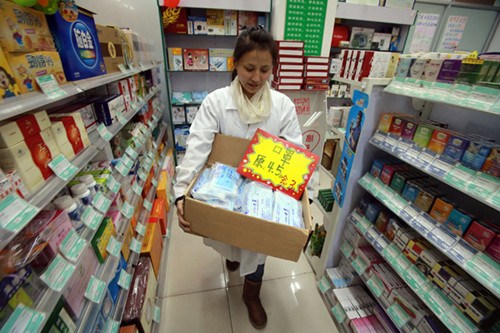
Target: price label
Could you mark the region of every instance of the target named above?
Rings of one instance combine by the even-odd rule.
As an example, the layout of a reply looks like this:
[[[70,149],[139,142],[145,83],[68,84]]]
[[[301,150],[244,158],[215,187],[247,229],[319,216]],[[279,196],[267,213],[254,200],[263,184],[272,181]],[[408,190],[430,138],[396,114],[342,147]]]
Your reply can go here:
[[[359,229],[360,229],[361,233],[365,234],[368,229],[372,227],[372,226],[371,222],[364,217],[360,219],[357,224]]]
[[[1,330],[2,333],[8,333],[27,332],[31,333],[38,332],[41,330],[46,314],[42,312],[37,311],[25,306],[24,304],[20,303],[16,308],[7,321],[3,326]]]
[[[134,207],[127,202],[125,201],[123,205],[122,206],[121,211],[120,211],[122,215],[126,217],[128,219],[130,219],[134,213]]]
[[[50,75],[45,75],[36,77],[35,79],[39,86],[42,91],[48,98],[53,99],[61,98],[67,95],[67,92],[61,89],[58,82],[55,78],[53,74],[48,74]]]
[[[125,177],[129,174],[130,168],[129,169],[121,159],[116,165],[115,168],[119,173],[120,174]]]
[[[410,205],[405,208],[405,209],[401,211],[401,216],[407,223],[411,223],[411,221],[415,219],[419,216],[420,216],[419,212],[411,205]]]
[[[121,125],[126,125],[128,122],[128,120],[124,117],[123,112],[119,112],[116,117],[117,117],[118,121]]]
[[[394,136],[392,134],[388,134],[386,137],[383,145],[386,150],[392,151],[397,147],[398,143],[398,139]]]
[[[148,126],[151,130],[155,127],[152,121],[150,119],[147,123]]]
[[[104,140],[108,142],[112,139],[113,135],[111,134],[103,123],[102,123],[97,126],[97,130],[100,135]]]
[[[130,250],[136,253],[140,254],[142,246],[142,242],[138,240],[135,238],[133,238],[130,245]]]
[[[50,161],[48,165],[56,175],[56,176],[65,181],[68,181],[74,177],[78,171],[78,168],[73,165],[68,161],[64,155],[60,154]]]
[[[72,229],[71,229],[61,243],[59,247],[62,254],[71,262],[76,263],[80,256],[84,251],[87,245],[87,240],[83,239]]]
[[[136,160],[138,156],[138,154],[136,150],[135,150],[130,146],[128,146],[125,152],[127,154],[134,160]]]
[[[474,175],[474,171],[471,170],[460,165],[458,165],[445,176],[445,180],[458,187],[463,188],[468,188],[469,185]]]
[[[106,283],[97,278],[93,275],[92,275],[86,289],[84,294],[85,298],[86,298],[92,302],[98,304],[102,302],[106,288]]]
[[[122,269],[119,276],[118,285],[125,290],[129,290],[129,289],[131,282],[132,277],[129,273]]]
[[[121,254],[120,253],[122,247],[122,243],[117,241],[114,236],[111,236],[106,248],[106,251],[111,255],[115,257],[117,257]]]
[[[341,250],[345,257],[348,258],[350,257],[354,249],[350,242],[345,240],[341,247]]]
[[[120,327],[120,322],[116,321],[111,318],[108,318],[105,326],[104,333],[117,333]]]
[[[122,73],[127,73],[128,71],[128,70],[125,66],[124,64],[118,64],[118,67]]]
[[[443,178],[453,169],[453,165],[442,159],[438,158],[436,158],[428,168],[429,171],[435,175],[441,178]]]
[[[116,194],[120,190],[121,186],[121,182],[120,184],[112,175],[109,175],[108,178],[106,185],[110,191]]]
[[[413,145],[412,144],[405,141],[406,140],[401,139],[398,143],[397,147],[395,148],[395,152],[398,154],[402,154],[406,153],[409,149],[413,147]]]
[[[38,213],[40,209],[28,203],[22,199],[15,193],[9,195],[3,199],[0,203],[0,227],[5,230],[16,233],[23,229]]]
[[[427,235],[428,239],[437,247],[445,251],[446,251],[457,242],[459,237],[455,235],[446,227],[440,225],[439,227],[435,228],[432,232]]]
[[[365,237],[371,245],[372,244],[376,242],[376,241],[380,236],[380,234],[377,229],[372,226],[370,228],[369,227],[365,233]]]
[[[136,135],[132,140],[133,140],[134,146],[138,149],[140,149],[141,148],[143,144],[142,143]]]
[[[376,178],[372,183],[372,191],[375,196],[376,196],[383,191],[384,185],[380,180],[381,179]]]
[[[147,179],[147,175],[145,173],[142,169],[140,169],[137,174],[137,176],[138,176],[140,180],[145,181]]]
[[[105,195],[100,192],[97,192],[92,202],[93,206],[98,210],[103,213],[107,212],[111,204],[112,203],[110,199],[106,198]]]
[[[478,332],[478,328],[468,319],[456,308],[452,307],[445,313],[443,317],[440,318],[443,323],[451,332],[472,333]]]
[[[480,252],[478,252],[472,259],[471,261],[466,264],[466,266],[474,275],[479,276],[481,280],[486,281],[488,285],[493,285],[493,281],[497,280],[500,275],[500,265],[492,259],[485,254]]]
[[[327,292],[330,288],[330,284],[325,276],[323,276],[318,283],[319,288],[323,294]]]
[[[370,289],[374,295],[378,298],[381,297],[385,289],[384,285],[380,279],[376,276],[374,274],[367,282],[367,284]]]
[[[493,177],[485,174],[481,174],[473,180],[469,186],[469,191],[473,193],[486,199],[490,197],[494,193],[496,192],[499,187],[500,183],[497,177]]]
[[[161,312],[160,307],[159,307],[155,305],[154,308],[153,321],[157,323],[160,323],[161,317]]]
[[[137,195],[141,195],[143,188],[142,186],[137,183],[139,182],[135,182],[133,186],[132,187],[133,192],[137,194]]]
[[[422,164],[426,167],[431,164],[432,164],[434,160],[436,157],[435,153],[432,152],[428,150],[424,149],[418,158]]]
[[[429,216],[426,214],[422,215],[418,215],[411,223],[411,226],[420,231],[421,234],[425,235],[429,232],[433,230],[437,225],[433,219]]]
[[[368,266],[361,257],[358,256],[355,260],[351,263],[354,268],[358,274],[358,275],[362,275],[366,270],[368,267]]]
[[[158,180],[155,178],[153,178],[152,180],[152,184],[156,189],[158,186]]]
[[[134,162],[128,155],[123,155],[122,159],[121,157],[121,161],[125,166],[126,168],[130,170],[133,166]]]
[[[340,303],[338,303],[334,307],[333,306],[331,310],[336,320],[339,324],[342,324],[347,316],[345,312]]]
[[[396,258],[401,254],[401,252],[397,246],[393,244],[391,244],[385,248],[382,253],[383,255],[386,259],[393,258],[395,259]]]
[[[374,135],[370,141],[373,144],[377,146],[382,146],[385,141],[386,137],[386,135],[382,134],[382,132],[377,131]]]
[[[400,328],[406,325],[411,319],[411,318],[408,314],[399,304],[400,303],[394,303],[394,304],[390,306],[387,310],[387,312],[397,327]]]
[[[141,223],[138,223],[135,230],[136,230],[136,231],[139,235],[144,236],[146,231],[146,226]]]
[[[399,255],[394,262],[395,264],[394,268],[398,273],[402,274],[409,268],[410,264],[410,263],[407,258],[403,255]]]
[[[424,300],[429,307],[433,309],[435,313],[439,316],[441,316],[447,312],[452,305],[451,301],[447,298],[443,292],[437,288],[433,287],[423,295]]]
[[[85,225],[89,228],[93,230],[96,230],[99,226],[104,216],[98,212],[92,207],[91,206],[87,206],[82,216],[82,220],[84,224]]]
[[[382,253],[384,249],[388,246],[389,246],[390,242],[389,241],[385,236],[382,235],[374,241],[372,245],[379,253]]]
[[[400,214],[398,213],[408,205],[408,202],[403,198],[399,196],[395,196],[392,201],[394,205],[394,206],[398,208],[398,212],[397,210],[398,215]]]
[[[455,259],[460,265],[464,266],[473,259],[474,256],[478,251],[469,244],[463,240],[459,240],[459,242],[452,247],[448,252],[449,256]]]
[[[428,283],[428,280],[416,266],[412,266],[403,273],[403,275],[405,279],[412,288],[416,290],[420,289],[421,287]]]
[[[41,280],[46,283],[46,285],[54,291],[61,292],[67,282],[71,277],[75,269],[75,266],[69,263],[59,254],[52,260],[49,266],[45,271],[40,277]]]
[[[371,184],[373,180],[369,174],[364,175],[362,178],[358,180],[359,184],[364,188],[368,190],[371,188]]]
[[[151,204],[153,203],[149,202],[146,198],[143,202],[143,206],[146,210],[150,211],[151,210],[153,205]]]

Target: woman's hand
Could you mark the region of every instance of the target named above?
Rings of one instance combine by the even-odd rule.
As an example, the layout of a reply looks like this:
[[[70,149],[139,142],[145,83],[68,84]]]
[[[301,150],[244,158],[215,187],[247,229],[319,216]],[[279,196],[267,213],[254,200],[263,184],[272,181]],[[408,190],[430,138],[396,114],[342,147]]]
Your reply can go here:
[[[180,200],[179,200],[176,205],[177,209],[177,212],[179,223],[180,228],[186,232],[190,232],[191,231],[190,227],[190,223],[185,220],[184,217],[184,199]]]

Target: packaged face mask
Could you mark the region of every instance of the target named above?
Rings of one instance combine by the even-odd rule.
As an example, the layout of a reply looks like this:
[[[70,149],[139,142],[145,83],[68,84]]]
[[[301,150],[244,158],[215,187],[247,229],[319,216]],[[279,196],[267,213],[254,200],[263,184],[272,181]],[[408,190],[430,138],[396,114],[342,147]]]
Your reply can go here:
[[[232,200],[227,200],[209,199],[211,200],[207,200],[206,203],[213,206],[233,211],[235,207],[235,202]]]
[[[197,196],[199,191],[211,178],[211,173],[212,169],[205,169],[198,179],[196,183],[193,187],[191,191],[191,195],[196,199],[201,199]]]
[[[245,201],[245,189],[250,183],[251,182],[247,179],[243,179],[238,189],[238,194],[236,198],[235,199],[234,211],[238,212],[242,212],[242,207]]]
[[[285,224],[294,227],[300,228],[304,228],[304,225],[302,215],[302,207],[300,202],[289,196],[279,191],[275,191],[274,194],[273,221],[281,224]]]
[[[259,218],[267,220],[271,220],[274,202],[274,197],[272,189],[256,182],[252,182],[244,188],[244,195],[245,199],[242,208],[242,213]]]
[[[215,199],[223,201],[226,200],[234,200],[238,193],[238,188],[242,181],[242,177],[237,172],[235,168],[219,163],[215,163],[211,170],[210,179],[202,186],[197,191],[197,199],[204,201]]]

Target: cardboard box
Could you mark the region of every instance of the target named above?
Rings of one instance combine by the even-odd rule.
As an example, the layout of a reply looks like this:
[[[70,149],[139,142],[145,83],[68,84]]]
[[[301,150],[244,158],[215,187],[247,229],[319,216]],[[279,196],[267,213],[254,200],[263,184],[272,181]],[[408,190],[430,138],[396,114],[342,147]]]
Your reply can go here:
[[[158,277],[160,271],[160,267],[162,251],[163,247],[162,242],[162,238],[159,226],[157,222],[150,220],[147,224],[146,232],[143,239],[141,250],[141,256],[148,256],[151,260],[156,278]]]
[[[55,47],[53,39],[47,24],[45,16],[43,12],[15,4],[9,1],[2,0],[0,3],[0,17],[3,17],[0,21],[0,44],[5,52],[24,52],[47,51],[55,51]]]
[[[444,151],[448,142],[452,135],[449,131],[442,129],[435,129],[429,142],[428,148],[438,154],[442,154]]]
[[[49,118],[46,111],[39,111],[32,114],[23,115],[22,117],[12,121],[5,121],[0,124],[0,148],[6,148],[11,147],[16,144],[50,127],[51,125]]]
[[[111,236],[115,236],[116,234],[115,228],[113,222],[111,218],[106,216],[101,223],[101,224],[93,238],[91,244],[100,263],[104,263],[106,259],[108,254],[106,250],[109,241]]]
[[[0,68],[2,69],[0,74],[3,75],[4,79],[2,82],[0,89],[0,99],[5,98],[17,96],[21,94],[21,92],[18,86],[14,77],[13,72],[1,47],[0,48]]]
[[[50,117],[52,124],[51,129],[57,143],[61,151],[68,159],[72,159],[76,155],[90,145],[89,138],[81,117],[80,113],[76,112],[71,115],[62,115],[58,117]]]
[[[54,51],[48,51],[46,52],[20,53],[11,53],[6,55],[16,81],[21,93],[25,93],[37,90],[40,90],[35,79],[40,76],[53,74],[58,83],[61,84],[66,83],[66,78],[61,61],[60,55]]]
[[[64,68],[64,72],[68,80],[74,81],[105,74],[106,70],[99,43],[98,42],[98,36],[93,17],[93,13],[73,4],[72,7],[68,1],[64,10],[59,10],[53,15],[48,15],[47,19],[49,27],[53,35]]]
[[[469,228],[464,236],[464,239],[475,248],[480,251],[485,251],[488,246],[494,239],[499,229],[494,227],[494,225],[478,221],[473,221]]]
[[[302,250],[306,245],[311,231],[311,216],[308,196],[306,190],[302,197],[303,214],[305,229],[296,228],[268,221],[212,206],[192,198],[191,189],[197,181],[197,176],[187,190],[184,207],[186,220],[191,222],[192,233],[248,250],[288,260],[297,261]],[[220,162],[237,168],[251,140],[217,134],[213,143],[211,152],[208,158],[208,164]]]
[[[117,66],[124,64],[123,51],[120,35],[118,28],[99,25],[96,25],[97,32],[103,58],[107,73],[118,72],[122,70]]]
[[[42,186],[45,180],[53,175],[52,170],[48,167],[48,163],[56,156],[61,153],[55,141],[50,128],[48,128],[9,148],[4,148],[0,149],[0,167],[5,171],[16,169],[23,182],[30,192],[34,192]]]
[[[130,245],[132,240],[135,236],[135,231],[136,223],[134,218],[132,218],[132,220],[127,229],[125,233],[122,245],[121,252],[127,262],[130,255],[131,250],[130,249]],[[135,223],[132,223],[132,221],[135,222]]]

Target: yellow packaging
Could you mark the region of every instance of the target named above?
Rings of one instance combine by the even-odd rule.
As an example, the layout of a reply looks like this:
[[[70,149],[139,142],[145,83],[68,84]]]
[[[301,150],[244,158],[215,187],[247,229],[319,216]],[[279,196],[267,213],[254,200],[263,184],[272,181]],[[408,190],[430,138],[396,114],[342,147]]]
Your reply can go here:
[[[5,52],[25,52],[48,51],[56,51],[55,45],[44,14],[43,12],[21,6],[5,0],[0,0],[0,44]]]
[[[122,245],[121,252],[122,253],[125,260],[128,261],[128,260],[130,253],[130,246],[131,242],[135,235],[134,232],[134,227],[130,223],[129,226],[125,233],[124,238]]]
[[[16,96],[21,94],[20,90],[13,75],[13,73],[9,64],[2,49],[0,47],[0,98],[6,98]]]
[[[31,91],[40,90],[35,80],[35,77],[53,74],[59,84],[65,83],[66,79],[58,52],[34,52],[32,53],[13,53],[7,54],[7,59],[10,65],[17,83],[22,93],[26,93]]]
[[[397,53],[392,53],[391,55],[391,59],[390,59],[386,75],[387,78],[391,78],[395,76],[397,67],[399,60],[399,54]]]
[[[392,123],[395,114],[391,113],[383,113],[380,118],[380,120],[378,126],[378,130],[387,134]]]
[[[156,191],[156,197],[164,199],[166,203],[166,210],[169,211],[168,200],[168,194],[167,190],[168,184],[167,185],[168,176],[166,170],[162,170],[159,178],[158,185]]]
[[[163,247],[162,242],[162,238],[159,226],[157,222],[153,222],[149,221],[147,224],[147,228],[143,240],[141,251],[141,255],[147,255],[151,260],[155,275],[158,279],[160,269],[161,257]]]

